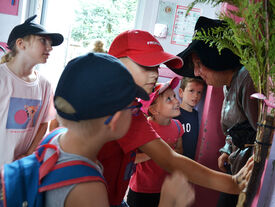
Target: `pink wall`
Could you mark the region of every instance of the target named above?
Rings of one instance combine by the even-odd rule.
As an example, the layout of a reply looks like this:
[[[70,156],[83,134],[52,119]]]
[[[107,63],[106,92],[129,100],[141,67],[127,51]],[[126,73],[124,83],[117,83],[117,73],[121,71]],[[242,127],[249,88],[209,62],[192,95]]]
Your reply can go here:
[[[0,3],[0,13],[1,13],[12,15],[16,15],[17,17],[18,13],[19,0],[1,0]]]
[[[224,145],[225,137],[221,129],[220,121],[222,104],[224,97],[222,88],[215,88],[208,85],[206,95],[202,117],[199,135],[196,156],[196,161],[214,170],[218,170],[217,161],[220,154],[219,149]],[[201,206],[209,207],[215,207],[220,193],[216,191],[197,186],[195,186],[196,195],[196,199],[195,203],[192,207],[203,207]]]

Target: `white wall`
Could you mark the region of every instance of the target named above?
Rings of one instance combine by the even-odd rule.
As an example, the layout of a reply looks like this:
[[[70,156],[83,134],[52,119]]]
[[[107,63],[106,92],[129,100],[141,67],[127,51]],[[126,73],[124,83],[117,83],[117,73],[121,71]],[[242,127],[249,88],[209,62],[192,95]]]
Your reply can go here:
[[[135,28],[138,29],[145,30],[151,33],[152,35],[154,32],[154,27],[157,19],[158,11],[159,4],[161,0],[139,0],[138,10],[136,19],[136,23]],[[157,38],[163,47],[165,51],[173,54],[177,54],[186,48],[183,46],[179,46],[172,44],[170,44],[171,36],[172,35],[169,35],[165,38]],[[200,4],[198,4],[194,7],[202,10],[201,16],[205,16],[211,18],[218,18],[216,14],[220,11],[220,6],[214,7],[210,5]],[[164,0],[162,1],[174,3],[178,5],[187,6],[193,1],[191,0]],[[170,22],[171,25],[174,22]],[[193,30],[195,29],[193,28],[189,28]]]

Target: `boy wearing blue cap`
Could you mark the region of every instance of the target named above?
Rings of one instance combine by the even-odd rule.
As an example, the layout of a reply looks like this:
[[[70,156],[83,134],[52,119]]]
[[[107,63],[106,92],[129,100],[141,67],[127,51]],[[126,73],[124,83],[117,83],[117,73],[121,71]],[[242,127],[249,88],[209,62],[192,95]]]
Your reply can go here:
[[[144,99],[148,99],[146,92],[136,85],[129,73],[117,59],[109,55],[91,53],[71,60],[66,66],[61,76],[57,86],[54,98],[54,103],[58,115],[58,119],[62,126],[66,127],[68,131],[55,137],[51,143],[60,147],[60,155],[57,164],[70,160],[80,160],[88,163],[94,166],[101,174],[103,169],[97,162],[97,153],[105,142],[113,140],[122,136],[126,133],[131,122],[131,111],[135,112],[139,106],[132,103],[136,96]],[[94,206],[108,206],[108,201],[105,184],[101,179],[100,182],[89,182],[76,185],[71,185],[46,192],[46,206],[83,206],[94,203]],[[94,192],[87,196],[85,192]]]
[[[89,54],[75,58],[68,63],[61,76],[57,86],[54,98],[54,103],[58,114],[57,117],[62,126],[66,127],[67,131],[59,134],[52,139],[51,143],[57,146],[60,152],[57,164],[61,164],[70,161],[79,161],[94,167],[102,176],[103,166],[98,162],[97,157],[98,152],[105,143],[119,138],[126,133],[131,123],[132,115],[138,114],[140,105],[137,105],[134,101],[136,97],[146,100],[150,99],[146,92],[140,87],[136,85],[131,75],[119,60],[114,57],[107,54],[99,53],[89,53]],[[98,206],[105,207],[109,206],[106,184],[104,178],[98,175],[98,178],[83,178],[82,183],[73,184],[69,184],[62,187],[47,191],[45,198],[45,206]],[[168,181],[168,183],[163,190],[165,195],[162,199],[162,206],[171,206],[180,196],[171,195],[168,191],[175,182],[179,181],[178,189],[189,188],[188,183],[180,177],[175,177]],[[186,201],[181,201],[184,207],[189,201],[186,197]],[[51,155],[48,151],[44,159],[45,160]]]
[[[8,39],[7,44],[10,51],[1,58],[0,71],[0,115],[1,119],[0,124],[0,165],[11,162],[16,159],[32,153],[43,136],[46,132],[49,121],[55,118],[55,111],[52,102],[53,94],[51,86],[49,82],[34,69],[36,65],[42,63],[46,63],[53,46],[59,46],[63,41],[63,36],[58,33],[49,33],[40,25],[32,22],[36,15],[26,20],[23,24],[15,26],[11,32]]]

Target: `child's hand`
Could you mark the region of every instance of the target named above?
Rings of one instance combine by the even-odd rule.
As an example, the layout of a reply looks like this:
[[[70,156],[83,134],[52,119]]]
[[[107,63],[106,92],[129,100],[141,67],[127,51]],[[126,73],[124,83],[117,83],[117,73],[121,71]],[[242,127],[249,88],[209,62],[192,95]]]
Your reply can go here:
[[[189,206],[193,203],[195,196],[195,195],[194,191],[192,187],[188,182],[184,175],[180,173],[176,172],[170,176],[166,177],[166,178],[162,186],[161,192],[161,196],[160,200],[159,207],[185,207]]]
[[[249,181],[252,173],[252,171],[254,164],[254,156],[251,156],[243,168],[235,175],[233,177],[234,182],[238,185],[239,189],[242,190],[247,187]]]

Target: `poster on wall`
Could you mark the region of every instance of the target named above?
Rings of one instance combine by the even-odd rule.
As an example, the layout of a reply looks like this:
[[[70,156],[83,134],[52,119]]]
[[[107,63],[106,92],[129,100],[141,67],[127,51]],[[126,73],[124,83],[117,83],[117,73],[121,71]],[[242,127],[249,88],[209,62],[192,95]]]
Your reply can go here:
[[[170,44],[182,46],[187,46],[192,41],[192,37],[194,32],[195,23],[202,13],[202,9],[198,8],[194,8],[188,12],[187,16],[186,13],[188,9],[188,5],[180,5],[176,3],[168,1],[161,0],[159,4],[158,13],[154,32],[156,37],[163,38],[170,38]],[[160,26],[163,28],[167,28],[167,31],[165,31],[165,35],[161,36],[164,32],[159,32]]]
[[[18,14],[18,12],[19,0],[0,0],[0,13],[11,15],[13,15],[17,16]]]
[[[171,40],[171,44],[179,45],[184,46],[188,46],[188,45],[192,40],[195,25],[197,21],[201,14],[201,9],[197,8],[194,8],[190,11],[189,12],[187,16],[186,17],[186,13],[189,7],[177,5],[175,17],[172,32]]]

